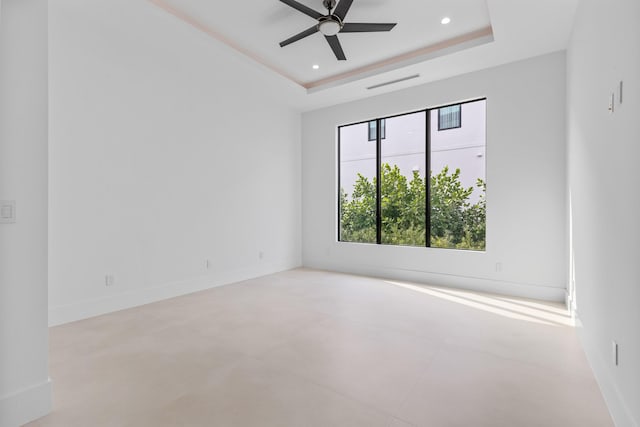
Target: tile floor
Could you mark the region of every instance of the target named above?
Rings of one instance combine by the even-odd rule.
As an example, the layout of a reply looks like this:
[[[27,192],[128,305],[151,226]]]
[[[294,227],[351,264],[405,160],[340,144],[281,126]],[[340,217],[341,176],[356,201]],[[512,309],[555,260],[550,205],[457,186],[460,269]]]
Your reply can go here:
[[[54,389],[54,412],[29,426],[350,426],[437,426],[611,426],[612,421],[564,308],[555,304],[313,270],[297,269],[52,328],[50,336],[50,366]]]

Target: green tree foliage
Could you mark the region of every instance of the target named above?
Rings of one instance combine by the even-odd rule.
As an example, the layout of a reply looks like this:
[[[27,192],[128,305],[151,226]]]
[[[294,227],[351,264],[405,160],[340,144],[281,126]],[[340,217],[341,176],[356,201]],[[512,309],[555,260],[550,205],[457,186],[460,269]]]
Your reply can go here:
[[[431,246],[449,248],[484,250],[486,229],[486,203],[485,198],[486,184],[482,179],[477,180],[476,186],[481,193],[476,203],[472,204],[468,201],[475,188],[464,188],[460,182],[460,170],[456,169],[452,174],[447,167],[431,178]],[[399,166],[385,163],[381,168],[382,243],[400,245],[425,246],[426,181],[415,170],[410,182],[400,171]],[[359,173],[351,197],[342,188],[340,195],[341,217],[341,241],[376,243],[376,177],[371,182]]]
[[[397,165],[391,166],[386,163],[382,165],[381,176],[382,243],[388,244],[425,246],[425,210],[426,206],[425,199],[425,182],[420,176],[418,172],[414,170],[411,182],[407,182],[407,178],[401,173]]]
[[[373,183],[369,182],[367,178],[359,173],[352,194],[351,201],[347,201],[347,194],[341,189],[340,201],[341,211],[341,240],[345,241],[367,243],[376,243],[376,184],[375,177]]]

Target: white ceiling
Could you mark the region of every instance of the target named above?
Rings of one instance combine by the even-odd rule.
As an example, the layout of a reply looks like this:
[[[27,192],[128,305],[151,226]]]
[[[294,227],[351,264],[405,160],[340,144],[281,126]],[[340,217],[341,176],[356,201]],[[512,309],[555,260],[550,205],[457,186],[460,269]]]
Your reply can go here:
[[[238,45],[258,60],[272,66],[299,84],[304,85],[365,66],[479,30],[490,26],[488,9],[484,0],[354,0],[346,18],[346,22],[365,22],[398,23],[392,31],[377,33],[343,33],[338,36],[347,57],[347,61],[338,61],[321,33],[314,34],[283,48],[279,47],[279,42],[317,24],[316,20],[277,0],[210,2],[199,0],[163,0],[166,4]],[[321,0],[297,0],[317,11],[326,14]],[[453,19],[450,25],[442,25],[440,21],[445,15]],[[312,69],[313,63],[321,67],[317,70]]]
[[[307,110],[378,94],[564,49],[567,45],[578,0],[355,0],[347,16],[346,22],[398,22],[391,32],[338,34],[348,60],[338,62],[322,35],[317,33],[283,48],[277,43],[314,25],[315,20],[277,0],[211,1],[197,0],[149,0],[154,4],[260,64],[290,82],[297,107]],[[372,90],[366,87],[417,74],[418,78]],[[322,0],[297,0],[322,13]],[[444,15],[451,18],[451,24],[443,25],[439,22]],[[317,71],[312,69],[313,64],[321,65]],[[407,53],[410,59],[397,57]],[[384,66],[370,66],[382,62]]]

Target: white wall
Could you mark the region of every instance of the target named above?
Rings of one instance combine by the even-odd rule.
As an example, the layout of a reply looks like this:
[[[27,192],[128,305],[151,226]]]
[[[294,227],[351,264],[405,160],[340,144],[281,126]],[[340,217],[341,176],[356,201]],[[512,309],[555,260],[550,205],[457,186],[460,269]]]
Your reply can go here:
[[[21,425],[50,411],[51,403],[51,390],[48,375],[47,281],[47,0],[2,0],[0,7],[0,200],[16,200],[16,223],[0,224],[0,426],[5,427]]]
[[[302,125],[303,142],[302,157],[303,262],[306,266],[419,281],[556,300],[564,299],[566,285],[565,220],[565,53],[556,53],[404,90],[303,114]],[[368,245],[337,242],[336,126],[480,97],[487,97],[487,252]],[[496,262],[501,264],[501,271],[496,271]]]
[[[618,0],[612,1],[584,0],[580,5],[571,42],[568,51],[568,160],[574,270],[575,309],[582,325],[580,332],[585,349],[617,426],[640,426],[640,279],[639,247],[640,237],[640,190],[640,169],[638,165],[640,149],[640,3],[636,0]],[[620,81],[624,80],[622,105],[617,96],[613,114],[608,113],[608,98]],[[612,359],[612,340],[619,344],[619,366],[615,366]]]
[[[238,280],[300,266],[300,114],[287,106],[282,95],[289,85],[223,45],[144,0],[56,0],[50,6],[50,254],[50,323],[56,324]],[[114,274],[114,286],[105,287],[105,274]]]

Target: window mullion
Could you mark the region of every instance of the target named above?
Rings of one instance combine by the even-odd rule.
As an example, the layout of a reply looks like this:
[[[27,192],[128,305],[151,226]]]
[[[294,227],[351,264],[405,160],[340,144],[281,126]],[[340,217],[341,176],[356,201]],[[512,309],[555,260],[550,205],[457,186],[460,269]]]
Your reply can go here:
[[[382,174],[381,169],[382,164],[381,159],[382,155],[381,150],[381,146],[382,136],[380,131],[381,127],[381,119],[376,119],[376,163],[377,161],[376,170],[376,244],[382,244],[382,218],[381,181]]]
[[[431,122],[430,118],[431,116],[431,110],[426,110],[425,119],[426,122],[425,137],[425,193],[425,238],[426,247],[431,247],[431,238],[430,240],[431,232]]]

